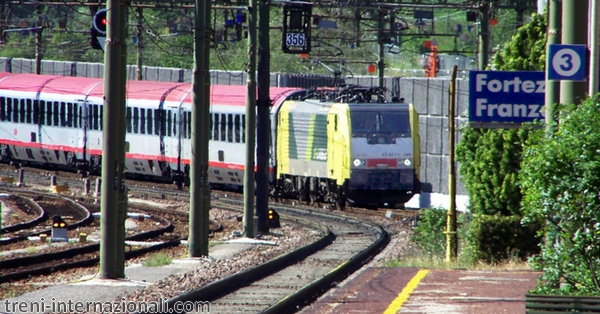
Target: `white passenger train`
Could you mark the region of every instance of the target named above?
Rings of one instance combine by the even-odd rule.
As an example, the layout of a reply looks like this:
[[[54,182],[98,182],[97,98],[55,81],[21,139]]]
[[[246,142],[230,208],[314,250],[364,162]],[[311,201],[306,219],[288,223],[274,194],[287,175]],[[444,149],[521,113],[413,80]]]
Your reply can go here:
[[[358,104],[329,101],[298,100],[308,93],[300,89],[271,87],[270,93],[272,98],[271,117],[270,181],[273,194],[294,194],[302,198],[341,202],[347,199],[364,203],[388,203],[405,202],[419,191],[419,172],[418,119],[413,107],[407,104]],[[21,164],[59,167],[99,174],[102,155],[103,100],[103,79],[4,73],[0,72],[0,157],[5,161]],[[139,81],[129,81],[127,85],[126,132],[126,171],[128,175],[184,182],[189,176],[191,152],[191,85],[187,83],[174,83]],[[245,157],[246,86],[213,86],[210,94],[211,116],[209,151],[209,181],[213,184],[242,186]],[[353,126],[350,120],[360,118],[361,122]],[[325,170],[318,173],[313,172],[316,168]]]

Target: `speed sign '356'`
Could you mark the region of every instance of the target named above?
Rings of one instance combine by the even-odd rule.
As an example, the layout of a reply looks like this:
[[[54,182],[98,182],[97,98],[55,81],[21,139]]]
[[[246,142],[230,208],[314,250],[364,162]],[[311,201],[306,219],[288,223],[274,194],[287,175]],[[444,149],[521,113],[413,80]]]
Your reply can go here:
[[[300,47],[305,46],[306,40],[306,35],[303,33],[287,33],[286,36],[286,44],[287,46]]]

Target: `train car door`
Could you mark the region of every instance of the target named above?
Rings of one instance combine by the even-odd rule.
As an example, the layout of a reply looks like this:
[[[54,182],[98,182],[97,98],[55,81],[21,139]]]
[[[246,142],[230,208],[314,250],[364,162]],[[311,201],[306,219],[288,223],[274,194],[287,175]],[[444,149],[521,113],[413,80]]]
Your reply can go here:
[[[178,129],[178,123],[179,117],[178,112],[178,108],[170,107],[167,107],[164,112],[166,116],[164,120],[165,124],[164,145],[165,149],[164,152],[165,158],[172,170],[178,170],[179,166],[178,164],[179,150]]]
[[[87,125],[85,117],[87,116],[85,101],[80,101],[75,104],[74,113],[74,124],[77,131],[77,159],[86,161],[86,137]]]

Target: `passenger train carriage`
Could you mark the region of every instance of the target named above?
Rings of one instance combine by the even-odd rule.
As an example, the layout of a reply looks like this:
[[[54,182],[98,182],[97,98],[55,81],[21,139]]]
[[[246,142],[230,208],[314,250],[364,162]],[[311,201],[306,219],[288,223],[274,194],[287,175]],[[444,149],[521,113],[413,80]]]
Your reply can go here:
[[[392,204],[405,202],[414,194],[419,192],[419,154],[417,116],[411,105],[398,103],[346,102],[310,99],[306,90],[272,87],[270,170],[271,193],[279,195],[291,195],[307,200],[363,203]],[[103,100],[103,83],[102,79],[4,73],[0,73],[0,158],[18,164],[30,164],[58,167],[99,174],[102,156]],[[128,81],[127,86],[126,133],[126,170],[128,175],[183,182],[188,180],[191,154],[191,84],[141,81]],[[214,184],[242,186],[245,157],[245,118],[246,86],[214,86],[210,87],[211,117],[209,152],[209,181]]]

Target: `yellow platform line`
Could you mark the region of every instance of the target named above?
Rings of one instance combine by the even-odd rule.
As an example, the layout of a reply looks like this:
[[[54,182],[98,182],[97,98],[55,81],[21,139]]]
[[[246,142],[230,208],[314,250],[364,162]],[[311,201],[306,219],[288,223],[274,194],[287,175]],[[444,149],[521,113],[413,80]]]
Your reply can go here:
[[[385,311],[384,314],[396,314],[400,309],[403,303],[407,301],[411,293],[415,290],[419,283],[427,274],[430,270],[420,270],[408,283],[406,286],[398,295],[392,302]]]

